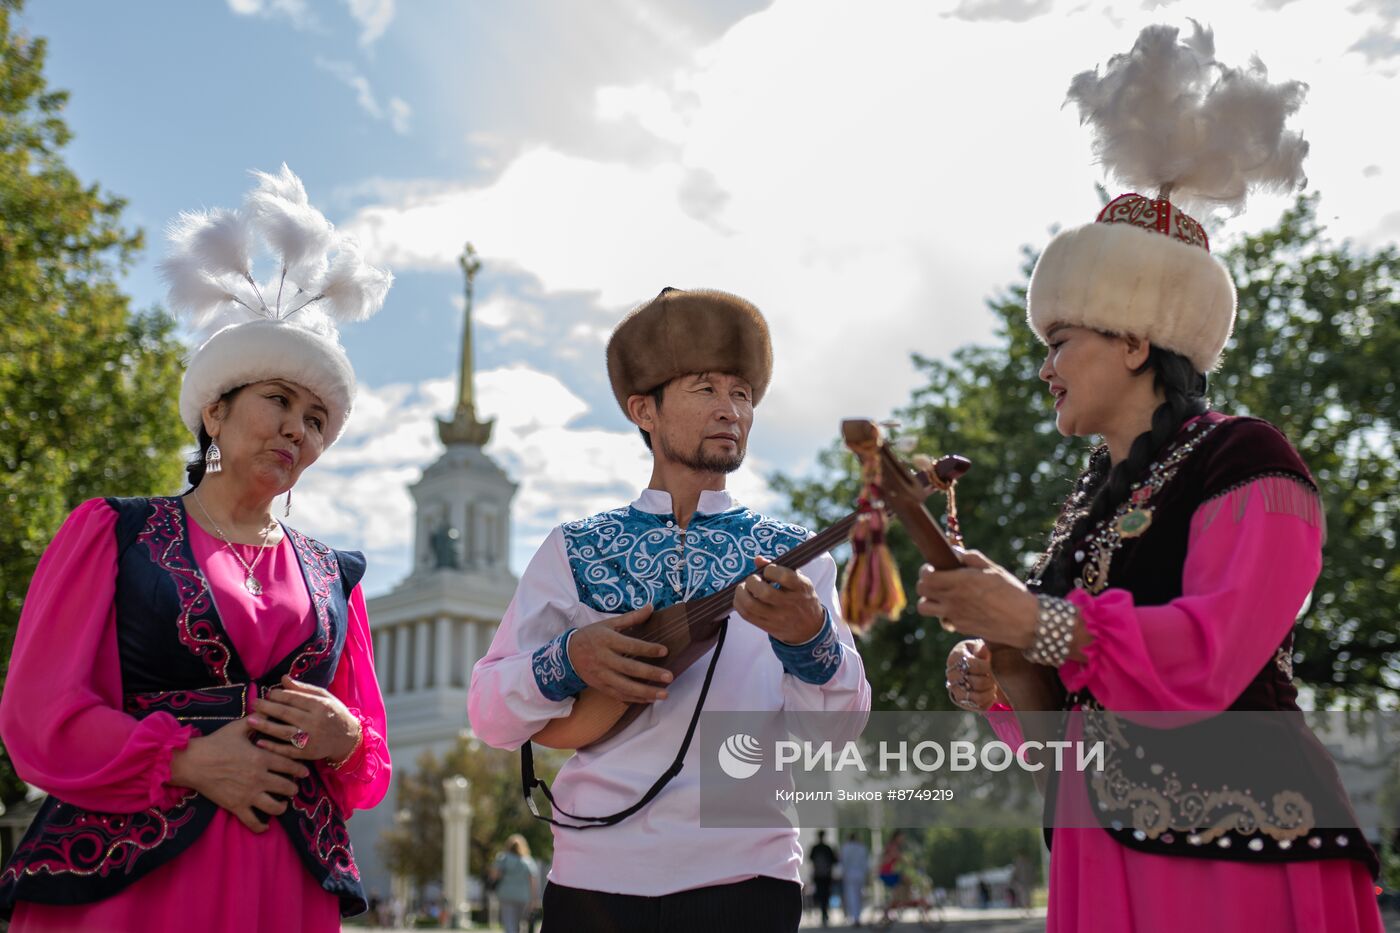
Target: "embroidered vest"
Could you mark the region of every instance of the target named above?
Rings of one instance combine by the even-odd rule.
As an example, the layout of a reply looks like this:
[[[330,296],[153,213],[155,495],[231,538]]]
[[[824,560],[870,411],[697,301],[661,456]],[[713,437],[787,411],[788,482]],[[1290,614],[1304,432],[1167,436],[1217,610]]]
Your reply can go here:
[[[349,596],[366,567],[360,553],[334,550],[290,528],[286,530],[301,567],[317,621],[309,638],[259,679],[250,678],[221,623],[214,597],[192,554],[183,504],[178,498],[107,499],[117,515],[118,568],[115,599],[117,638],[126,712],[139,719],[163,711],[207,734],[251,712],[253,702],[277,685],[284,674],[321,687],[330,685],[346,638]],[[94,902],[113,895],[189,848],[212,820],[219,807],[192,790],[174,807],[115,814],[86,811],[50,795],[0,876],[0,910],[7,917],[19,899],[59,905]],[[339,898],[342,916],[353,916],[367,909],[346,826],[315,765],[278,818],[305,866],[323,889]]]
[[[1068,700],[1081,707],[1085,741],[1105,743],[1106,768],[1089,779],[1089,801],[1102,827],[1122,845],[1152,853],[1248,861],[1288,862],[1328,858],[1356,858],[1377,875],[1378,859],[1360,831],[1333,761],[1303,720],[1292,679],[1292,631],[1229,707],[1233,713],[1258,712],[1262,715],[1226,717],[1168,730],[1137,725],[1112,714],[1086,690]],[[1138,606],[1163,605],[1181,596],[1191,523],[1199,511],[1206,522],[1229,520],[1229,493],[1264,479],[1257,491],[1270,511],[1289,512],[1316,526],[1324,521],[1316,486],[1298,454],[1274,426],[1257,419],[1232,417],[1210,412],[1185,427],[1155,461],[1124,504],[1079,542],[1061,542],[1058,547],[1074,547],[1079,570],[1076,586],[1096,595],[1109,587],[1129,590]],[[1240,755],[1202,756],[1200,749],[1240,748],[1241,720],[1247,720],[1248,763]]]
[[[568,560],[581,603],[597,611],[617,614],[651,603],[656,610],[719,591],[754,570],[757,555],[773,559],[811,537],[806,528],[769,518],[742,506],[715,513],[696,513],[685,529],[678,528],[671,515],[654,514],[629,506],[601,513],[562,526]]]

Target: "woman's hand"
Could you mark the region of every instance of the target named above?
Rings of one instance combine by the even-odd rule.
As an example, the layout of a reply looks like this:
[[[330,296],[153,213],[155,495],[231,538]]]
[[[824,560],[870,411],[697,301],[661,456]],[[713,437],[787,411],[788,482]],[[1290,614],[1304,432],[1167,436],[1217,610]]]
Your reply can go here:
[[[936,570],[930,565],[921,566],[916,591],[919,597],[916,609],[922,615],[936,617],[959,632],[1020,650],[1031,646],[1039,611],[1037,598],[1015,577],[976,550],[963,553],[964,567],[951,570]]]
[[[249,722],[266,737],[258,741],[258,746],[290,759],[313,761],[323,759],[333,763],[343,762],[354,752],[362,738],[360,722],[339,699],[325,689],[297,681],[284,675],[281,685],[256,702]]]
[[[1000,689],[993,670],[991,648],[980,639],[969,639],[960,642],[950,651],[946,665],[947,689],[954,704],[966,710],[982,713],[997,704],[1009,704],[1007,697]]]
[[[304,777],[309,773],[305,766],[284,756],[256,747],[250,738],[254,728],[248,719],[239,719],[208,735],[193,738],[185,749],[174,751],[171,760],[171,784],[192,789],[232,813],[249,829],[260,834],[269,827],[252,812],[254,808],[273,817],[280,814],[287,808],[286,800],[298,792],[293,779]]]

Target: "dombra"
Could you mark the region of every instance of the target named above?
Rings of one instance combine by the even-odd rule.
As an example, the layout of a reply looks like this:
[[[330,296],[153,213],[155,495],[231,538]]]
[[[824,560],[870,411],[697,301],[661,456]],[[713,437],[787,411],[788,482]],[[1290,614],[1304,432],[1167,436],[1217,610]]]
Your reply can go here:
[[[843,437],[852,448],[876,449],[880,459],[882,506],[902,522],[924,559],[940,570],[961,566],[961,561],[923,503],[931,492],[957,480],[972,466],[968,459],[953,454],[937,460],[930,469],[937,481],[903,465],[880,437],[879,428],[870,420],[843,421]],[[742,578],[721,591],[662,609],[626,632],[630,636],[667,647],[665,657],[639,659],[679,675],[707,653],[714,644],[731,609]],[[618,734],[651,704],[621,701],[588,686],[575,699],[569,714],[552,720],[530,740],[550,748],[579,750]],[[861,514],[859,509],[773,560],[776,565],[796,569],[844,541]]]

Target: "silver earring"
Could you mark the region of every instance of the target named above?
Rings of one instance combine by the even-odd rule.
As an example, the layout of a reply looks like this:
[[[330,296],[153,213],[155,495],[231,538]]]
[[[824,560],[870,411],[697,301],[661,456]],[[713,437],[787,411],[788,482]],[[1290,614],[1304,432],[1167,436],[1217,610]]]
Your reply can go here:
[[[292,492],[290,488],[286,495],[286,501],[284,511],[284,517],[290,516],[292,497]]]
[[[222,468],[221,461],[221,451],[216,441],[211,441],[209,448],[208,448],[204,459],[206,470],[206,474],[215,474],[221,472]]]

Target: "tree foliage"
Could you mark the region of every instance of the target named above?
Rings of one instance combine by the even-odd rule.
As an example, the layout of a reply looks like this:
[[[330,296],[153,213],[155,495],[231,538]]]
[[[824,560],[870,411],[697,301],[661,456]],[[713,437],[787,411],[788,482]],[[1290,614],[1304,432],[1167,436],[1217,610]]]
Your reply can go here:
[[[1400,687],[1393,616],[1400,597],[1395,518],[1400,511],[1400,482],[1395,437],[1400,416],[1395,367],[1400,357],[1400,302],[1395,291],[1400,255],[1393,246],[1371,252],[1329,240],[1316,220],[1316,196],[1299,199],[1273,228],[1238,241],[1222,254],[1239,288],[1239,313],[1220,371],[1211,375],[1211,403],[1221,411],[1259,416],[1277,424],[1295,444],[1319,482],[1329,522],[1324,569],[1301,621],[1295,666],[1299,680],[1315,689],[1319,706],[1343,700],[1369,706]],[[924,382],[897,416],[902,440],[925,454],[963,453],[975,467],[957,486],[962,529],[969,544],[1015,570],[1025,572],[1041,549],[1058,507],[1085,460],[1086,440],[1060,437],[1054,429],[1048,395],[1037,374],[1045,352],[1025,322],[1025,295],[1034,256],[1027,252],[1022,279],[988,302],[996,324],[992,343],[959,348],[947,361],[915,357]],[[951,709],[943,687],[946,653],[956,639],[910,609],[897,622],[879,624],[861,645],[879,709]],[[818,475],[809,478],[773,477],[774,487],[787,496],[794,513],[820,526],[844,514],[856,497],[856,482],[850,457],[836,445],[820,455]],[[890,539],[910,592],[920,559],[897,526]]]
[[[86,498],[102,495],[143,495],[174,490],[180,478],[179,450],[186,440],[176,407],[183,352],[168,318],[157,312],[134,313],[116,281],[143,244],[141,235],[120,226],[123,201],[81,181],[64,162],[61,151],[71,137],[62,115],[68,95],[47,88],[44,76],[45,41],[15,30],[19,0],[0,0],[0,652],[6,665],[24,595],[40,555],[68,511]],[[6,758],[0,760],[0,801],[14,801],[23,791]]]
[[[470,784],[469,873],[480,878],[511,833],[524,835],[535,858],[548,861],[552,853],[552,837],[549,825],[532,817],[521,794],[517,753],[490,748],[472,740],[460,740],[443,758],[426,751],[419,759],[416,770],[398,778],[396,825],[382,836],[379,845],[391,872],[413,879],[419,886],[442,879],[444,838],[441,811],[446,799],[442,781],[457,774],[467,778]],[[540,775],[550,781],[562,762],[554,752],[536,748],[536,767]]]

